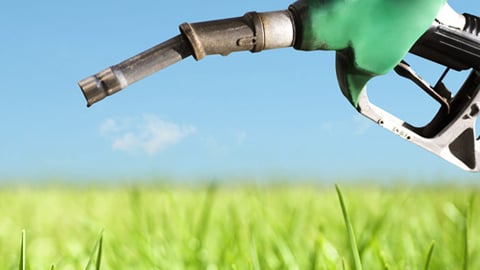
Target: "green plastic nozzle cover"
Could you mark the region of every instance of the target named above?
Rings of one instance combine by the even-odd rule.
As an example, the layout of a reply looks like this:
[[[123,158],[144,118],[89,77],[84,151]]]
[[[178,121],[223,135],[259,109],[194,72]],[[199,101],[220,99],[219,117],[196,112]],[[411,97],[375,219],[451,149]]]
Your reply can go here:
[[[300,38],[294,47],[301,50],[337,50],[336,65],[338,82],[343,93],[352,104],[357,108],[359,96],[366,88],[367,82],[375,76],[384,74],[393,69],[403,58],[414,44],[431,24],[446,0],[304,0],[302,4],[308,7],[302,17]]]

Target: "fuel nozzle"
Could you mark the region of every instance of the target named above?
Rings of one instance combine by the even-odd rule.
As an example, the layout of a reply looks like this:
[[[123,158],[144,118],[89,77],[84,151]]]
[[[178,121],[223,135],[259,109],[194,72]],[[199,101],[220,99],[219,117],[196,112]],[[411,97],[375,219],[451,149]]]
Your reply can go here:
[[[295,39],[295,26],[292,13],[288,10],[261,13],[250,12],[241,17],[197,23],[184,23],[179,26],[181,34],[124,61],[82,80],[78,83],[87,101],[87,106],[90,106],[106,97],[119,91],[139,80],[192,55],[196,60],[200,60],[206,56],[215,54],[226,55],[238,51],[244,51],[259,52],[263,50],[293,46]]]
[[[358,112],[392,132],[466,170],[480,172],[480,138],[476,129],[480,110],[480,17],[468,14],[460,15],[448,6],[445,0],[401,1],[381,1],[375,0],[353,1],[338,0],[320,1],[298,0],[286,10],[262,13],[250,12],[241,17],[221,20],[180,25],[180,34],[165,42],[79,82],[89,106],[147,76],[192,55],[197,61],[211,54],[227,55],[237,51],[259,52],[263,50],[293,46],[296,50],[336,50],[336,70],[338,83],[343,94]],[[428,124],[422,127],[416,127],[387,112],[369,101],[367,93],[367,83],[373,78],[394,69],[401,75],[411,80],[441,104],[440,110]],[[419,56],[445,66],[446,70],[433,87],[419,76],[402,60],[409,51]],[[450,69],[459,70],[472,70],[470,75],[454,96],[441,81]]]

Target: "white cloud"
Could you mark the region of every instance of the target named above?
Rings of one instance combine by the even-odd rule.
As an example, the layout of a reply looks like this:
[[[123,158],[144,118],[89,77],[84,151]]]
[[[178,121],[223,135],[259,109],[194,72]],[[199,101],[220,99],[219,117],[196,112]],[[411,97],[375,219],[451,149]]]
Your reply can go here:
[[[321,124],[321,129],[324,133],[329,135],[333,135],[334,131],[336,127],[335,127],[334,123],[330,122],[331,121],[326,121]]]
[[[367,133],[367,132],[374,124],[372,121],[361,115],[355,115],[353,116],[353,120],[355,127],[354,135],[361,136]]]
[[[246,132],[242,130],[243,131],[239,131],[234,134],[236,141],[237,145],[243,145],[247,138],[247,134]]]
[[[206,144],[208,148],[210,154],[211,154],[218,157],[223,157],[227,156],[229,151],[229,147],[227,145],[220,142],[215,138],[212,136],[208,136],[206,139]]]
[[[211,135],[205,138],[205,144],[207,148],[209,154],[216,157],[227,157],[231,152],[236,150],[242,147],[247,139],[247,133],[242,130],[232,132],[224,136],[220,139]]]
[[[343,121],[328,121],[321,123],[320,127],[324,134],[330,136],[335,136],[339,135],[352,134],[356,136],[362,136],[366,134],[370,128],[374,126],[374,122],[359,114],[355,114],[357,115],[353,115],[351,120],[344,119]]]
[[[117,119],[106,119],[100,126],[99,130],[101,135],[112,139],[112,146],[113,150],[129,152],[141,152],[153,156],[168,147],[176,144],[189,135],[195,133],[195,127],[189,125],[183,126],[170,122],[164,120],[155,115],[145,114],[140,117]]]
[[[114,132],[118,130],[117,124],[116,121],[110,118],[108,119],[106,119],[100,126],[100,134],[103,136],[105,136],[112,132]]]

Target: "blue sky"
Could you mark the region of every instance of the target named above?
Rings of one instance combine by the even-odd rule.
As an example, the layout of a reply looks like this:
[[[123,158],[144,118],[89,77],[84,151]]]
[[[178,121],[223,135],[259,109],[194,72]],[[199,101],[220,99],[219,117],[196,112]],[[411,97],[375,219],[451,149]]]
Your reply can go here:
[[[220,177],[225,175],[252,176],[286,175],[296,177],[316,176],[322,179],[357,177],[384,179],[400,176],[425,179],[442,179],[475,180],[478,176],[463,171],[386,131],[358,115],[342,95],[336,83],[333,52],[303,52],[288,48],[253,54],[246,52],[232,54],[228,57],[210,56],[199,62],[189,58],[133,85],[119,93],[88,108],[76,83],[81,79],[177,35],[179,23],[201,21],[238,16],[250,11],[265,11],[286,9],[291,1],[224,1],[216,0],[194,1],[71,1],[10,1],[0,4],[0,31],[2,43],[0,72],[1,126],[0,179],[47,179],[55,176],[75,179],[147,177],[158,175]],[[371,98],[408,120],[420,123],[432,114],[431,101],[409,84],[401,81],[391,74],[375,80],[370,87],[370,95],[378,94],[378,98]],[[449,2],[457,11],[480,14],[479,4],[457,0]],[[417,65],[427,71],[422,76],[435,78],[440,70],[421,62]],[[451,83],[459,85],[462,81],[454,77]]]

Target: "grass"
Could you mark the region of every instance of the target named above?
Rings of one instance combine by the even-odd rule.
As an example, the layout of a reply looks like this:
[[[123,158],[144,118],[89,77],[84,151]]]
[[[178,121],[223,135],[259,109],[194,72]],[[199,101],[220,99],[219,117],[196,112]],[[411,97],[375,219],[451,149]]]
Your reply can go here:
[[[25,270],[26,268],[26,234],[25,230],[22,230],[21,244],[20,251],[20,255],[19,270]]]
[[[336,189],[341,208],[345,224],[348,237],[348,241],[350,245],[350,248],[352,256],[354,260],[354,265],[356,270],[361,270],[363,269],[361,261],[360,254],[359,250],[357,246],[356,237],[354,231],[347,208],[344,201],[342,193],[339,187],[337,186],[336,185]]]
[[[475,198],[478,192],[475,188],[449,186],[417,187],[342,186],[337,188],[312,185],[226,186],[196,186],[152,185],[153,186],[76,188],[58,187],[34,188],[0,188],[0,264],[6,269],[252,269],[479,269],[480,261],[477,257],[480,234],[476,231],[480,221],[477,213],[479,204]]]
[[[427,256],[425,265],[424,270],[426,270],[430,269],[430,263],[432,259],[434,249],[435,245],[435,241],[432,241],[432,242],[428,251],[428,255]]]

